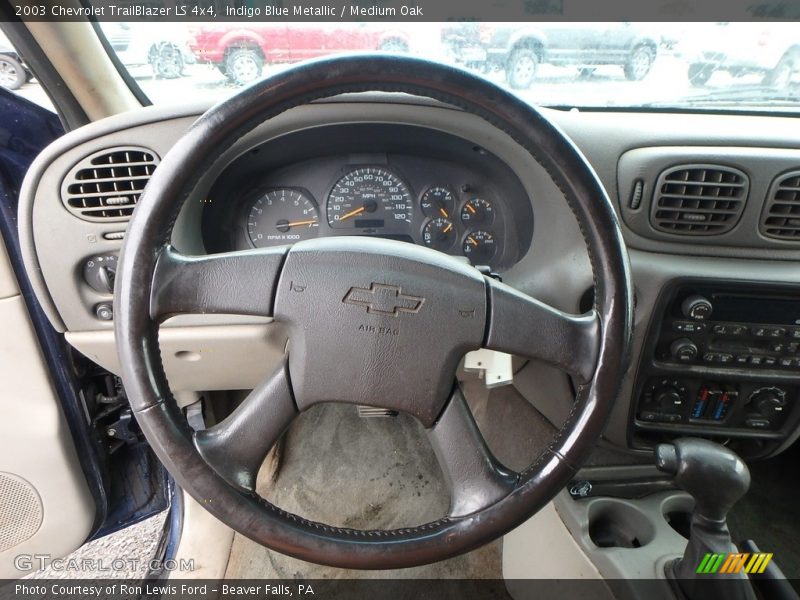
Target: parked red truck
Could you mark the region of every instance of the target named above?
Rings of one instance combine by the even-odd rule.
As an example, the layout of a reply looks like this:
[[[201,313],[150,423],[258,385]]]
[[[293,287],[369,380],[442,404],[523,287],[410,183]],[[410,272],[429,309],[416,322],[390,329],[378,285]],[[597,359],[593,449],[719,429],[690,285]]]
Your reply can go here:
[[[244,85],[258,79],[261,75],[265,64],[294,62],[344,51],[384,51],[405,52],[409,50],[409,44],[406,34],[400,30],[375,24],[361,23],[343,23],[332,27],[330,23],[292,23],[291,27],[280,23],[249,23],[244,26],[237,24],[213,24],[191,28],[189,46],[200,62],[212,63],[235,84]]]

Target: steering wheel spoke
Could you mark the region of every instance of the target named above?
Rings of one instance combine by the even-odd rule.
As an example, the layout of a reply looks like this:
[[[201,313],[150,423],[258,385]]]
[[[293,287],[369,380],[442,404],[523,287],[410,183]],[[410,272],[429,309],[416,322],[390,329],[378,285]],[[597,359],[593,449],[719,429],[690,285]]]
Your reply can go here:
[[[574,315],[563,312],[498,281],[487,278],[490,310],[487,320],[487,331],[484,347],[528,358],[541,360],[557,367],[568,373],[581,384],[590,381],[595,370],[600,349],[601,323],[598,314],[593,310],[583,315]]]
[[[205,256],[188,256],[180,253],[171,246],[166,246],[158,256],[153,280],[150,307],[150,317],[158,322],[177,314],[234,314],[264,316],[272,316],[275,287],[287,249],[283,247],[230,252]]]
[[[511,492],[517,484],[518,474],[506,468],[492,455],[476,423],[460,388],[456,385],[447,406],[434,426],[427,430],[428,435],[450,491],[451,500],[449,516],[459,517],[474,513],[491,506]]]
[[[285,361],[276,372],[251,392],[232,414],[220,423],[210,428],[195,433],[195,446],[207,463],[223,478],[236,487],[250,491],[255,491],[256,479],[260,467],[269,451],[298,414],[289,379],[287,366]]]

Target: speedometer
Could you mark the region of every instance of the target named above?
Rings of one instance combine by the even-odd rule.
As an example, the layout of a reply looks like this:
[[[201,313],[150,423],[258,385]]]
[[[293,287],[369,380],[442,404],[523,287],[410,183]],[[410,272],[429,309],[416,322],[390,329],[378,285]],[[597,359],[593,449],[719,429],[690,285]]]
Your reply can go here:
[[[327,205],[327,217],[329,225],[333,228],[370,229],[390,231],[405,230],[407,225],[411,223],[413,203],[408,187],[394,174],[387,169],[375,167],[362,167],[348,172],[337,181],[330,192]]]

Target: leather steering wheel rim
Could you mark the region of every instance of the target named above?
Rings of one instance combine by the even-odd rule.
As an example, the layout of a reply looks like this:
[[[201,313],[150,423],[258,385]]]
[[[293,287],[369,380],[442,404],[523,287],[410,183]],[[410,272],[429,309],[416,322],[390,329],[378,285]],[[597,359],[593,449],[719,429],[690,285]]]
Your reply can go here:
[[[166,155],[150,181],[129,224],[117,274],[115,300],[115,328],[124,384],[134,413],[149,443],[179,485],[222,522],[262,545],[303,560],[343,568],[376,569],[409,567],[442,560],[471,550],[502,536],[537,512],[569,482],[599,438],[618,392],[628,362],[632,325],[632,288],[627,255],[615,211],[597,176],[576,147],[539,111],[497,86],[466,71],[415,58],[379,55],[330,58],[300,65],[256,83],[204,113]],[[426,525],[395,530],[351,530],[313,522],[281,510],[254,493],[252,468],[229,466],[249,451],[236,443],[264,427],[275,440],[300,407],[301,394],[311,394],[288,362],[256,392],[289,400],[264,412],[245,407],[233,415],[236,436],[223,428],[194,435],[173,399],[162,364],[158,342],[158,325],[166,316],[180,312],[231,312],[266,314],[286,312],[290,265],[318,260],[338,252],[347,257],[362,255],[402,276],[408,269],[410,280],[442,276],[475,289],[475,298],[484,295],[485,326],[469,344],[525,353],[526,344],[542,344],[531,337],[560,336],[543,358],[574,374],[580,383],[570,415],[548,448],[532,466],[518,474],[508,472],[478,443],[468,448],[475,458],[466,468],[456,440],[469,439],[477,430],[457,387],[446,405],[410,409],[434,434],[437,455],[462,466],[442,469],[453,486],[467,479],[458,469],[476,469],[484,484],[461,488],[461,505],[448,516]],[[438,259],[425,249],[400,248],[396,242],[370,244],[355,238],[277,251],[227,253],[218,257],[182,257],[168,243],[179,210],[209,166],[253,127],[294,107],[339,94],[367,91],[402,92],[438,100],[479,116],[507,134],[543,166],[564,195],[579,224],[588,250],[594,279],[594,309],[590,315],[573,319],[449,259]],[[245,290],[219,274],[232,267],[250,269],[247,296],[254,299],[243,306]],[[437,297],[433,297],[406,312],[433,310]]]

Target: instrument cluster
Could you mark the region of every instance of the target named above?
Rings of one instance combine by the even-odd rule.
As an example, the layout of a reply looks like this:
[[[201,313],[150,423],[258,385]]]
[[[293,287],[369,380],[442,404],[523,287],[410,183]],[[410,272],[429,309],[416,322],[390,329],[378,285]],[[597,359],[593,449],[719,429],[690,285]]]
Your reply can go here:
[[[338,179],[328,194],[323,210],[308,191],[300,187],[283,187],[260,190],[246,205],[246,227],[249,240],[253,247],[262,247],[289,244],[321,235],[321,219],[332,231],[327,234],[346,232],[355,235],[392,236],[407,236],[416,242],[449,254],[461,254],[475,265],[491,265],[499,245],[493,230],[496,210],[494,201],[481,195],[471,194],[469,186],[463,186],[460,194],[453,191],[449,185],[436,183],[427,187],[417,199],[399,176],[386,168],[376,167],[359,167],[349,171]],[[414,231],[414,222],[420,222],[422,228]]]
[[[204,216],[205,237],[212,251],[285,245],[317,237],[348,235],[383,237],[423,245],[448,254],[462,257],[476,266],[485,266],[497,271],[510,267],[520,259],[529,246],[532,223],[531,205],[516,177],[502,170],[497,158],[481,155],[471,145],[466,160],[456,160],[458,151],[444,156],[386,152],[353,153],[316,157],[269,169],[251,157],[224,174],[211,192],[211,198],[234,195],[233,211],[220,212],[220,203],[214,201]]]

